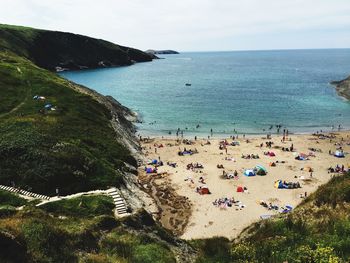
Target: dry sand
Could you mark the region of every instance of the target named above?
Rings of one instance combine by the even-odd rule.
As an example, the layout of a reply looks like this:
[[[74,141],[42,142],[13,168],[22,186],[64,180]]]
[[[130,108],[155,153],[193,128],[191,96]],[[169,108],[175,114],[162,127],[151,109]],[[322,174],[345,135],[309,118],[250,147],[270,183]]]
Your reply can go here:
[[[282,136],[272,136],[271,140],[261,137],[249,138],[249,144],[240,136],[239,140],[240,146],[227,146],[227,155],[224,150],[219,150],[219,143],[222,139],[210,139],[211,145],[200,145],[207,140],[199,139],[192,145],[178,144],[175,139],[169,139],[156,138],[151,142],[142,142],[144,155],[149,159],[161,159],[165,165],[158,168],[158,172],[167,172],[168,176],[159,179],[158,184],[163,183],[169,184],[179,196],[187,197],[190,202],[192,210],[181,236],[185,239],[208,238],[215,236],[224,236],[231,239],[237,237],[244,228],[259,220],[261,215],[272,215],[277,213],[261,206],[258,200],[264,200],[280,206],[291,205],[295,208],[303,199],[299,196],[305,193],[309,194],[315,191],[319,185],[326,183],[333,175],[328,173],[327,168],[338,164],[344,165],[347,170],[350,161],[350,157],[348,153],[345,158],[337,158],[328,154],[329,150],[335,152],[337,147],[334,143],[341,142],[344,152],[350,152],[350,132],[335,133],[336,139],[321,139],[311,135],[290,135],[287,142],[281,143]],[[319,149],[323,152],[315,152],[316,157],[310,157],[310,160],[304,161],[295,160],[295,153],[283,151],[275,147],[290,147],[293,142],[294,151],[308,154],[310,147]],[[212,204],[215,200],[224,197],[233,197],[243,203],[246,207],[241,209],[236,206],[220,209]],[[248,177],[243,175],[244,170],[260,164],[269,170],[267,176],[260,176]],[[279,179],[294,182],[300,182],[302,188],[294,189],[278,189],[274,188],[274,182]],[[202,184],[198,182],[200,175],[204,177],[206,185],[210,188],[211,195],[200,195],[194,189]],[[216,164],[223,164],[225,172],[237,170],[239,174],[239,179],[222,179],[222,169],[218,169]],[[187,163],[198,163],[203,164],[204,169],[196,171],[186,170]],[[179,156],[178,151],[185,149],[198,149],[198,154]],[[242,159],[241,154],[259,154],[260,159]],[[237,186],[246,186],[249,193],[236,193]],[[300,170],[306,166],[311,166],[314,171],[310,179],[310,173]],[[276,153],[275,157],[264,156],[264,152],[271,150]],[[285,164],[279,163],[274,167],[270,167],[269,162],[285,161]],[[275,142],[270,149],[265,146],[266,140]],[[167,165],[167,161],[176,162],[178,166],[174,168]],[[184,180],[189,176],[193,178],[194,184]],[[165,147],[157,148],[155,153],[155,144],[163,144]],[[227,161],[224,157],[233,157],[236,161]],[[301,180],[299,176],[304,176],[308,181]],[[143,174],[143,176],[151,177],[155,175]],[[230,144],[233,139],[227,139]],[[264,146],[260,148],[262,141]]]

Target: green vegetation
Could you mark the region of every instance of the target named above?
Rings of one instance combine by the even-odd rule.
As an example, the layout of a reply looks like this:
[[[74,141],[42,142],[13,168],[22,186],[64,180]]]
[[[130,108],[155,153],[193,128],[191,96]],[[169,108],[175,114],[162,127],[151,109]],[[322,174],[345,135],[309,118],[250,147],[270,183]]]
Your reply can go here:
[[[0,50],[8,50],[13,52],[21,56],[29,58],[30,56],[30,49],[34,44],[34,40],[40,30],[35,30],[31,28],[27,27],[8,25],[0,25]]]
[[[230,243],[228,240],[220,238],[196,241],[191,242],[202,252],[197,262],[306,262],[349,262],[350,257],[350,174],[332,178],[329,183],[322,186],[290,214],[278,217],[268,220],[256,223],[241,234],[241,238],[239,242]]]
[[[118,221],[111,215],[111,211],[106,208],[112,203],[107,196],[89,196],[83,198],[79,198],[51,203],[55,205],[38,207],[28,206],[12,215],[0,217],[0,244],[7,250],[1,250],[0,257],[0,262],[130,262],[152,262],[167,263],[175,262],[174,254],[170,249],[171,243],[161,238],[158,234],[159,226],[143,211],[128,219]],[[147,217],[147,224],[142,224],[138,219]],[[79,205],[83,199],[84,209]],[[53,216],[48,215],[48,210]],[[77,209],[76,213],[71,212]],[[131,220],[134,224],[130,224]]]
[[[30,188],[35,192],[53,195],[58,187],[61,194],[65,194],[120,185],[123,181],[120,171],[124,166],[124,162],[135,165],[135,161],[127,148],[117,141],[119,135],[115,133],[110,123],[111,116],[108,110],[91,97],[73,90],[74,85],[54,74],[37,67],[27,60],[8,52],[0,52],[0,105],[2,105],[0,117],[0,183],[9,185],[12,180],[19,186],[25,189]],[[49,103],[57,107],[55,111],[44,110],[44,106]],[[46,96],[46,101],[33,100],[34,95]]]
[[[96,216],[105,215],[113,216],[114,203],[112,198],[108,196],[98,195],[100,196],[83,196],[75,198],[62,200],[60,201],[47,203],[39,207],[47,212],[52,213],[56,215],[61,215],[75,217],[92,217]]]
[[[5,206],[10,206],[17,207],[25,205],[27,202],[26,200],[16,195],[6,191],[0,190],[0,207]]]
[[[39,66],[53,71],[57,66],[70,69],[93,68],[110,66],[131,65],[133,61],[140,62],[151,61],[153,56],[136,49],[121,46],[102,40],[74,34],[54,31],[41,30],[25,27],[6,25],[0,25],[0,51],[10,51],[18,55],[29,59]]]

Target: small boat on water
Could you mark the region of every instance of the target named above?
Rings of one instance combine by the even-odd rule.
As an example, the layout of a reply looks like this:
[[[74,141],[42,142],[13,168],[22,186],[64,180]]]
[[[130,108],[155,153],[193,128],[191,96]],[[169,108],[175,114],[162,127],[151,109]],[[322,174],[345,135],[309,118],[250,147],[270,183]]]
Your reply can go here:
[[[185,86],[191,86],[193,84],[189,83],[186,83]]]

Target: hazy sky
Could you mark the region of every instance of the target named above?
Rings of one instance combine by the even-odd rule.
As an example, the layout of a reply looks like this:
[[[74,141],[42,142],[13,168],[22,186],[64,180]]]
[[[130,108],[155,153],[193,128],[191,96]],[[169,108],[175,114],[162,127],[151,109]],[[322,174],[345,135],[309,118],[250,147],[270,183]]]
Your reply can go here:
[[[65,31],[82,34],[145,50],[149,48],[160,49],[173,49],[185,51],[231,50],[314,48],[350,48],[350,0],[177,0],[47,0],[0,0],[0,23],[23,25],[47,29]]]

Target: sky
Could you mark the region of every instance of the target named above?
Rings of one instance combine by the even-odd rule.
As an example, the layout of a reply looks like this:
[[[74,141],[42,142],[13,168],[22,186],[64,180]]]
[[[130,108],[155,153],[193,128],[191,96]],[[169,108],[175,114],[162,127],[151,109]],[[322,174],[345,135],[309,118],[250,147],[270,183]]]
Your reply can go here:
[[[0,23],[29,26],[38,28],[71,32],[107,40],[119,44],[138,48],[142,50],[151,49],[172,49],[180,51],[216,51],[239,50],[291,49],[314,48],[350,48],[350,0],[176,0],[48,0],[0,0]]]

